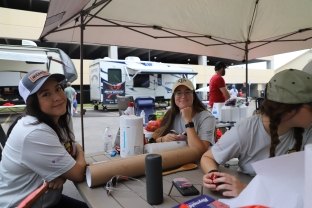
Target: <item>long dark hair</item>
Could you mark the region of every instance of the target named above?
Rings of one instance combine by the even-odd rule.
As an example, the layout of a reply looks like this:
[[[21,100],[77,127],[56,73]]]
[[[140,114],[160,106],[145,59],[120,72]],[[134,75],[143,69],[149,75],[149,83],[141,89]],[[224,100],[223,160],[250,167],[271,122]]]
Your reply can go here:
[[[51,127],[56,133],[58,135],[60,142],[64,142],[68,140],[69,139],[70,141],[74,141],[74,135],[69,126],[70,119],[70,111],[69,113],[70,106],[70,102],[67,98],[67,104],[66,113],[59,118],[58,123],[58,124],[55,123],[50,116],[41,111],[37,94],[33,94],[28,97],[24,114],[16,118],[16,119],[11,125],[8,130],[8,136],[9,136],[12,130],[18,121],[18,120],[27,115],[33,116],[37,118],[38,121],[34,122],[33,125],[36,125],[40,123],[44,123]]]
[[[171,104],[170,108],[165,114],[162,120],[160,125],[161,127],[154,132],[153,137],[153,138],[157,138],[164,135],[168,134],[172,127],[176,115],[180,113],[179,107],[175,104],[175,97],[174,93],[173,93],[170,100]],[[207,109],[199,99],[194,90],[193,92],[193,98],[194,98],[193,102],[192,107],[196,114]]]
[[[282,116],[288,113],[293,111],[297,112],[301,108],[303,104],[288,104],[280,103],[269,100],[265,98],[260,107],[260,114],[264,114],[269,117],[270,125],[269,123],[269,128],[271,139],[270,153],[270,157],[274,157],[275,153],[276,147],[280,142],[278,135],[278,127],[281,122]],[[293,150],[298,151],[300,151],[302,143],[304,128],[296,127],[294,127],[294,133],[295,145],[293,149]]]

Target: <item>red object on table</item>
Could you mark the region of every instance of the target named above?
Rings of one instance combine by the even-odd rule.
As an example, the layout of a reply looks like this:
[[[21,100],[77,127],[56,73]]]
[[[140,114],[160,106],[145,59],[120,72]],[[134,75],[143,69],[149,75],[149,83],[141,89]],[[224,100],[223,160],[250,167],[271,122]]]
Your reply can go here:
[[[2,105],[3,106],[14,106],[16,105],[9,102],[7,102]]]
[[[216,130],[216,134],[215,141],[216,142],[220,139],[223,134],[221,130],[219,129],[221,128],[217,128]]]

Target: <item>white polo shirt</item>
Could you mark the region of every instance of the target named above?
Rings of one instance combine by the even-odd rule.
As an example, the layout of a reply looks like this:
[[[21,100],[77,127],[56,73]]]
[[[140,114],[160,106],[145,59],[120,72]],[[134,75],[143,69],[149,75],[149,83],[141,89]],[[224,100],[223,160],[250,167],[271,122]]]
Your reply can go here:
[[[51,181],[69,170],[75,165],[75,161],[63,146],[54,130],[47,125],[43,123],[32,125],[37,121],[35,117],[27,116],[19,120],[13,129],[7,141],[2,154],[2,159],[0,165],[0,207],[11,207],[15,206],[30,193],[42,184],[43,180]],[[51,205],[58,202],[60,198],[62,189],[58,190],[50,191],[46,193],[44,202]]]

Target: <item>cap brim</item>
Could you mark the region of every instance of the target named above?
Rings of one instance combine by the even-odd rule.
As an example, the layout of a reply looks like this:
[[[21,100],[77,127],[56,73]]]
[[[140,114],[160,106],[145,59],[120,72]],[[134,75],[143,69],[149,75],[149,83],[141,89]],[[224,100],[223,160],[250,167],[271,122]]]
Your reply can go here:
[[[180,86],[184,86],[188,88],[190,90],[194,90],[194,89],[187,85],[181,83],[181,84],[176,85],[173,90],[174,92],[176,89],[177,88]]]

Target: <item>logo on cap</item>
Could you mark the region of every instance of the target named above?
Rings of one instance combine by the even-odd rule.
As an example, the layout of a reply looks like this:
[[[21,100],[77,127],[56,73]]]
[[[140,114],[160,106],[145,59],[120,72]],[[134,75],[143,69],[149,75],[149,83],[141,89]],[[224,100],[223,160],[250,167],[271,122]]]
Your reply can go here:
[[[34,73],[29,75],[28,79],[32,82],[34,83],[35,82],[39,79],[43,77],[51,75],[46,71],[37,71],[35,72]]]
[[[180,83],[187,82],[187,79],[185,78],[181,78],[177,81]]]

